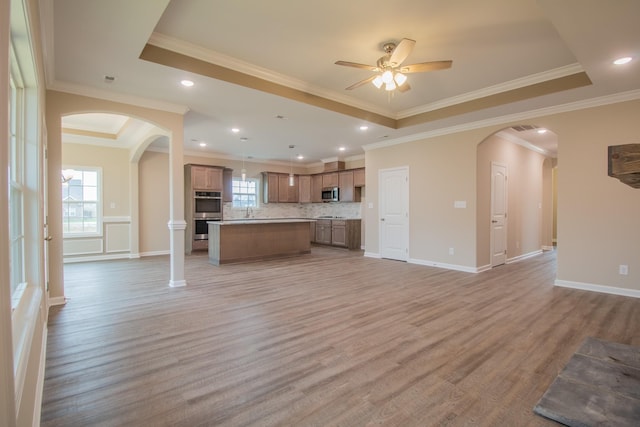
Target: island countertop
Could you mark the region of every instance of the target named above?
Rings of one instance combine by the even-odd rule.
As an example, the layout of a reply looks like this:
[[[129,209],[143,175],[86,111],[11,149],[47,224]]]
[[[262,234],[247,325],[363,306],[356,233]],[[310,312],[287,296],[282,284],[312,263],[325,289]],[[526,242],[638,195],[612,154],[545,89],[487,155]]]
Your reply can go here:
[[[292,223],[304,223],[315,222],[315,219],[291,218],[248,218],[246,219],[237,219],[221,221],[210,221],[207,223],[221,226],[234,225],[264,224]]]
[[[306,219],[286,218],[282,219],[248,219],[220,221],[208,221],[208,246],[209,262],[214,265],[261,260],[307,254],[311,252],[310,235],[310,224],[316,220]]]

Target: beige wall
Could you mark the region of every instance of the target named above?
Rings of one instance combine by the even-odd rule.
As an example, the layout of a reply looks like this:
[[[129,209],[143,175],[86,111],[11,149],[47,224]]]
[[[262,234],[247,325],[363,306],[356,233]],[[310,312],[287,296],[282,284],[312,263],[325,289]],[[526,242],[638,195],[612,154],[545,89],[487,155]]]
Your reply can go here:
[[[366,218],[366,252],[373,255],[379,254],[378,175],[380,170],[405,166],[409,166],[409,219],[410,223],[409,258],[418,262],[436,263],[467,267],[475,266],[476,200],[475,178],[476,170],[476,145],[487,135],[477,131],[464,134],[449,135],[366,151],[367,203],[373,207],[363,207],[363,214]],[[454,201],[466,201],[466,208],[461,209],[454,208]],[[449,248],[454,248],[454,255],[449,255]]]
[[[97,237],[87,237],[65,238],[63,249],[65,262],[88,257],[105,257],[129,255],[131,250],[130,244],[131,238],[130,184],[129,153],[128,149],[93,146],[76,143],[70,143],[63,146],[62,155],[62,162],[63,168],[72,167],[93,167],[100,168],[102,172],[102,235]]]
[[[546,158],[542,155],[495,135],[491,135],[477,147],[477,196],[478,200],[477,219],[477,267],[483,267],[490,264],[491,178],[491,163],[495,162],[506,166],[508,178],[507,191],[507,260],[540,251],[543,245],[543,234],[550,234],[550,222],[548,226],[548,233],[543,230],[543,207],[550,207],[551,182],[548,182],[549,188],[548,194],[544,190],[545,176],[550,174],[550,167],[543,167]]]
[[[139,212],[140,218],[139,225],[140,255],[151,255],[159,253],[168,253],[170,246],[170,235],[168,227],[169,215],[169,168],[169,154],[146,151],[142,156],[139,162]]]
[[[62,154],[62,160],[63,168],[67,165],[75,166],[98,167],[102,170],[103,189],[102,196],[104,216],[126,216],[130,214],[129,197],[129,151],[126,149],[84,145],[82,144],[71,143],[63,145]],[[115,206],[111,207],[112,202]]]
[[[636,226],[640,213],[640,192],[607,176],[607,146],[640,142],[637,125],[640,102],[636,100],[531,119],[527,121],[554,131],[559,137],[557,184],[558,284],[579,286],[612,292],[618,292],[607,287],[640,291],[640,227]],[[476,246],[476,145],[500,129],[517,123],[467,131],[393,146],[367,150],[366,155],[368,202],[374,203],[372,209],[362,209],[367,218],[367,253],[378,254],[378,172],[382,169],[406,165],[410,167],[410,257],[476,268],[476,255],[479,250]],[[521,242],[534,241],[539,232],[520,229]],[[525,212],[529,222],[537,208],[535,202],[529,202]],[[529,171],[540,170],[541,160],[532,159],[526,166]],[[467,200],[467,209],[453,210],[453,200]],[[629,265],[629,273],[626,277],[618,274],[619,264]],[[456,256],[447,257],[446,248],[456,246]],[[543,232],[541,243],[547,242]],[[480,265],[487,261],[477,260]]]
[[[627,102],[566,113],[545,118],[543,124],[557,133],[559,138],[558,169],[558,214],[558,280],[572,284],[586,284],[640,290],[640,228],[637,223],[640,216],[640,190],[632,188],[607,175],[608,161],[607,146],[640,142],[638,124],[640,101],[636,100]],[[619,264],[629,265],[629,275],[623,276],[618,274]]]
[[[128,115],[152,123],[165,130],[170,134],[173,143],[182,147],[183,141],[183,116],[179,113],[157,110],[110,101],[49,90],[46,94],[46,120],[48,135],[48,177],[49,183],[59,183],[62,160],[61,118],[66,115],[90,112],[104,112]],[[49,185],[48,196],[50,233],[53,237],[50,246],[49,256],[50,292],[52,297],[59,298],[64,296],[63,261],[63,254],[61,192],[59,185]],[[176,188],[174,186],[174,196],[181,201],[183,196],[182,180]],[[183,218],[183,207],[181,203],[176,213],[176,219]],[[169,187],[165,187],[165,191],[169,192]],[[130,210],[135,207],[129,206]]]

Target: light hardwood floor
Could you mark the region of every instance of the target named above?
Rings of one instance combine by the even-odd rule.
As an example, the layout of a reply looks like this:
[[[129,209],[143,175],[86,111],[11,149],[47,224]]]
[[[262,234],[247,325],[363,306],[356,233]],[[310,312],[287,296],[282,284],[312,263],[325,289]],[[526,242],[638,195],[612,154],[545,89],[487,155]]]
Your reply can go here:
[[[65,265],[66,306],[51,308],[42,414],[42,426],[276,426],[355,426],[378,425],[400,426],[465,425],[500,426],[557,426],[531,412],[534,405],[586,336],[640,346],[640,300],[636,299],[554,287],[555,253],[551,252],[475,275],[393,261],[364,258],[361,252],[314,246],[310,255],[281,260],[216,267],[209,264],[205,253],[186,257],[187,288],[170,289],[168,256]]]

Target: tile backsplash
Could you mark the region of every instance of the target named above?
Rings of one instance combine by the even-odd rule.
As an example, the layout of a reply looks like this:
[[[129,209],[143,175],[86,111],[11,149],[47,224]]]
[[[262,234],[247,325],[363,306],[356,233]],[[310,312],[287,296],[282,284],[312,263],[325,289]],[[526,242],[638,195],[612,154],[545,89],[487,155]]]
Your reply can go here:
[[[358,219],[362,218],[361,203],[278,203],[260,204],[260,207],[245,209],[232,207],[232,202],[223,203],[223,219],[264,218],[315,218],[321,216],[335,216]]]

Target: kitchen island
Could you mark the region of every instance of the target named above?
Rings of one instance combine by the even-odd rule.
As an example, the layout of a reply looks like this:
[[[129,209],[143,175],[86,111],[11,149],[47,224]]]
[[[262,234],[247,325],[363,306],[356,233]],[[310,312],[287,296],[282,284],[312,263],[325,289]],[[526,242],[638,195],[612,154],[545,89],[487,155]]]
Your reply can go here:
[[[307,254],[311,252],[310,233],[310,223],[315,220],[303,219],[249,219],[247,220],[213,221],[208,222],[208,248],[209,262],[215,265],[262,260]]]

